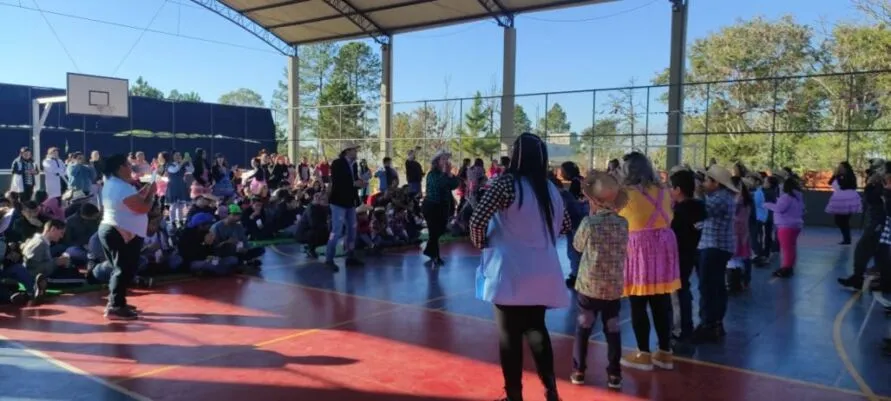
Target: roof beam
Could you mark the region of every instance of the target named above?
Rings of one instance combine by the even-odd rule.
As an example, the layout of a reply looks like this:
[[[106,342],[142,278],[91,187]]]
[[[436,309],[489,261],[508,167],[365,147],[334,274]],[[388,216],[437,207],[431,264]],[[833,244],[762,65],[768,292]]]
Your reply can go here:
[[[435,2],[439,0],[414,0],[409,2],[385,5],[376,7],[371,7],[364,10],[364,14],[371,14],[376,12],[392,10],[406,7]],[[302,25],[342,18],[345,16],[337,12],[337,14],[315,18],[283,23],[269,26],[268,29],[272,30],[286,27]],[[354,13],[350,13],[349,15],[354,15]]]
[[[500,26],[505,27],[514,27],[514,14],[503,6],[500,0],[477,0],[482,7],[493,17]]]
[[[267,10],[277,8],[283,7],[306,2],[311,0],[287,0],[260,6],[244,9],[238,11],[242,14],[247,14],[259,11]]]
[[[269,30],[256,23],[238,11],[216,0],[190,0],[194,3],[214,13],[235,24],[264,42],[286,56],[295,56],[296,52],[295,47],[289,44],[284,40]]]
[[[364,13],[351,4],[349,0],[321,0],[326,4],[340,13],[344,17],[348,19],[365,33],[373,38],[377,42],[382,45],[389,44],[390,36],[384,29],[372,20]]]

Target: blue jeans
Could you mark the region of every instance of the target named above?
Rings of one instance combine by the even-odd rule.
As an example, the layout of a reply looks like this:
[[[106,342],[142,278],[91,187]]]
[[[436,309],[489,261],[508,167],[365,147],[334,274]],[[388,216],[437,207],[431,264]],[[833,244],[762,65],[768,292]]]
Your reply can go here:
[[[331,215],[331,230],[326,250],[326,262],[332,262],[336,254],[336,248],[337,244],[343,236],[344,231],[346,231],[346,239],[344,243],[344,248],[348,254],[352,251],[356,239],[357,227],[356,208],[352,207],[348,208],[332,205],[330,205]]]
[[[2,276],[16,281],[25,287],[26,292],[32,295],[35,287],[35,277],[21,264],[16,264],[3,268],[2,272]]]
[[[579,267],[582,254],[575,249],[573,245],[574,237],[574,233],[567,234],[567,256],[570,262],[570,275],[574,277],[578,274]]]
[[[715,248],[700,249],[700,261],[698,268],[700,299],[700,305],[699,312],[701,324],[706,325],[716,325],[723,322],[726,313],[728,302],[728,297],[726,283],[726,266],[732,256],[731,252]]]

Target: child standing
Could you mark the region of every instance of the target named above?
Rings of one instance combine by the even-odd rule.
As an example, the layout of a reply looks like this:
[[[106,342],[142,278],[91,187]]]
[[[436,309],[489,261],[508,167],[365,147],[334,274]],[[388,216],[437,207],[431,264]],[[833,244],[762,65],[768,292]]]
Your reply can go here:
[[[728,291],[732,294],[736,294],[744,291],[748,289],[751,279],[751,249],[749,228],[749,222],[752,211],[753,201],[747,185],[742,178],[737,176],[732,179],[734,184],[739,190],[736,199],[736,208],[735,215],[733,219],[733,228],[736,246],[734,254],[728,263],[728,274],[727,281]]]
[[[774,223],[776,227],[777,237],[780,249],[781,259],[780,268],[773,273],[774,277],[788,278],[794,275],[794,267],[797,256],[797,240],[803,225],[804,204],[798,178],[790,177],[783,181],[781,194],[776,203],[765,203],[764,207],[774,212]]]
[[[583,384],[587,366],[586,362],[589,340],[598,312],[601,319],[608,346],[607,387],[615,389],[621,388],[622,379],[620,366],[621,346],[619,323],[620,300],[624,289],[624,268],[626,257],[628,237],[628,221],[616,213],[627,201],[627,195],[613,176],[602,172],[592,172],[584,181],[582,190],[590,206],[590,215],[583,219],[573,239],[573,248],[582,253],[575,285],[579,314],[574,349],[572,383]]]
[[[692,297],[690,278],[697,264],[698,246],[701,235],[700,226],[706,215],[704,203],[695,198],[696,181],[695,173],[686,169],[678,171],[671,175],[670,180],[672,197],[675,203],[671,226],[676,236],[678,247],[681,287],[677,292],[678,307],[676,313],[676,320],[674,336],[679,341],[688,341],[693,332]]]
[[[698,246],[699,256],[698,272],[700,295],[700,325],[694,330],[693,341],[697,343],[717,341],[726,334],[723,324],[723,320],[726,314],[728,299],[725,275],[728,262],[735,252],[736,248],[733,226],[736,206],[736,193],[739,191],[733,183],[730,172],[726,169],[717,165],[712,165],[706,172],[702,186],[705,197],[706,218],[702,224],[702,235]]]

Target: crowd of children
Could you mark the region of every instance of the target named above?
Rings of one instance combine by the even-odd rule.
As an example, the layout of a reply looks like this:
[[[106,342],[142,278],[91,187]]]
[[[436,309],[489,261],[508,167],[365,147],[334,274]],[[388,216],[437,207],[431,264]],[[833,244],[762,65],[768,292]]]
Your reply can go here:
[[[779,278],[792,277],[795,268],[797,239],[803,224],[804,206],[799,178],[787,170],[772,173],[751,173],[739,162],[731,170],[715,165],[697,171],[683,165],[669,171],[667,182],[659,185],[668,191],[673,206],[670,212],[661,212],[650,192],[662,194],[664,190],[641,191],[639,186],[629,187],[628,175],[639,175],[647,167],[635,166],[633,160],[645,156],[632,153],[624,158],[624,162],[612,162],[608,172],[593,171],[582,179],[574,165],[563,165],[560,172],[571,185],[564,191],[566,203],[574,202],[578,207],[568,208],[577,228],[569,244],[578,255],[566,284],[576,292],[579,315],[571,381],[578,385],[585,381],[587,345],[595,320],[599,313],[608,347],[608,388],[621,388],[621,366],[644,370],[654,368],[673,369],[671,345],[677,344],[713,342],[726,334],[723,323],[729,295],[746,291],[750,287],[752,266],[765,267],[778,250],[782,260],[773,275]],[[648,337],[637,337],[640,351],[622,357],[618,321],[620,302],[623,297],[648,300],[660,340],[659,351],[650,354]],[[629,229],[643,219],[647,221],[646,227],[657,227],[661,218],[668,218],[672,236],[669,247],[676,251],[677,261],[649,266],[650,270],[630,269],[627,265],[645,263],[634,259],[640,245],[653,252],[656,245],[628,242],[633,234]],[[642,275],[653,275],[648,282],[657,282],[662,277],[679,277],[679,283],[646,292],[629,283],[639,283]],[[700,324],[694,327],[690,278],[695,271],[699,277]],[[677,299],[666,325],[660,293],[668,292]],[[648,333],[650,329],[648,320],[639,321],[632,309],[632,325],[638,335],[639,325]],[[648,208],[634,205],[634,196],[650,200],[643,205],[655,205]],[[672,344],[666,345],[661,333],[671,328]]]
[[[191,154],[177,151],[161,152],[150,162],[142,151],[129,154],[133,185],[137,187],[153,181],[157,188],[155,205],[149,215],[148,233],[135,279],[137,285],[151,286],[156,277],[174,273],[226,275],[239,271],[258,268],[264,249],[249,244],[287,236],[304,245],[307,256],[318,257],[317,249],[329,241],[331,217],[326,186],[330,185],[331,169],[326,159],[311,165],[306,158],[294,166],[286,157],[262,151],[251,160],[249,169],[230,166],[224,155],[218,154],[211,159],[200,147]],[[101,198],[103,158],[95,151],[88,160],[77,151],[62,159],[58,148],[49,149],[40,169],[32,159],[30,148],[22,148],[13,164],[13,186],[0,201],[0,259],[3,263],[0,273],[0,304],[7,301],[18,305],[43,299],[48,288],[107,283],[113,269],[102,248],[97,233],[102,216]],[[363,205],[357,209],[358,232],[355,247],[375,254],[388,247],[419,244],[425,225],[417,176],[424,174],[420,164],[412,158],[405,164],[409,174],[408,184],[399,186],[398,174],[387,159],[375,175],[379,180],[379,191],[361,191]],[[479,194],[488,177],[479,158],[472,166],[468,158],[459,173],[461,201],[448,227],[455,236],[467,236],[466,225],[472,210],[471,194]],[[362,174],[366,181],[372,176],[366,162],[361,160]],[[36,190],[40,173],[45,175],[45,190]],[[500,171],[495,164],[488,175],[497,175]]]

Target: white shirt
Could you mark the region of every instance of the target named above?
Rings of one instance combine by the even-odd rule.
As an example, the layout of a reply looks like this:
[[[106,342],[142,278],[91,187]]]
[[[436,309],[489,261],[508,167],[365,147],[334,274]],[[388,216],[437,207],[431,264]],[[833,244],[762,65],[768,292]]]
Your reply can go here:
[[[116,177],[112,177],[107,179],[101,191],[101,195],[103,208],[103,216],[100,224],[111,225],[129,232],[140,237],[145,238],[147,234],[148,217],[147,214],[135,213],[122,203],[124,199],[137,193],[137,190],[129,183]]]

